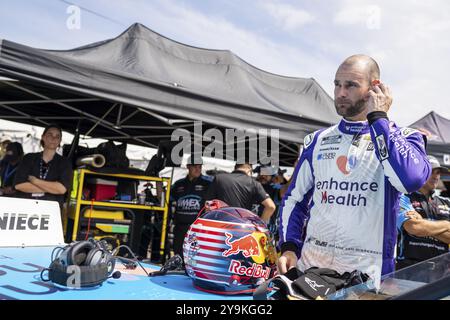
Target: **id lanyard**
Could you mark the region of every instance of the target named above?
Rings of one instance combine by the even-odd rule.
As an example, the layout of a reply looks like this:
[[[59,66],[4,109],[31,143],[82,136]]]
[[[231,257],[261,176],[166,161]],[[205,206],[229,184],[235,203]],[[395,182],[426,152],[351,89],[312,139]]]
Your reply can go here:
[[[17,166],[13,168],[10,171],[10,164],[8,164],[5,170],[4,179],[5,180],[1,183],[6,183],[6,182],[9,178],[10,177],[13,175],[17,168]]]
[[[40,160],[40,165],[39,178],[43,180],[46,180],[50,168],[50,164],[47,164],[44,169],[44,162],[42,158]]]
[[[46,180],[50,168],[50,164],[47,164],[44,169],[44,162],[42,158],[40,159],[39,178],[41,178],[39,179]],[[34,198],[40,198],[44,196],[46,194],[44,193],[33,193],[32,196]]]

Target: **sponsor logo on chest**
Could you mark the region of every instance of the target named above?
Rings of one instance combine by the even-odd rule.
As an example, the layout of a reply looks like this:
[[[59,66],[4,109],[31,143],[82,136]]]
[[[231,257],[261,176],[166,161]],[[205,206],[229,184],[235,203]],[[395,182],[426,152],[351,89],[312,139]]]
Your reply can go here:
[[[441,215],[445,215],[448,216],[450,212],[450,207],[446,205],[438,205],[438,209],[439,209]]]
[[[342,135],[336,135],[332,136],[324,137],[321,141],[321,145],[337,144],[341,143],[342,139]]]
[[[331,160],[335,158],[336,154],[335,152],[327,152],[323,153],[319,153],[317,157],[317,160]]]
[[[355,206],[364,207],[368,205],[368,194],[378,192],[379,186],[377,182],[349,181],[340,181],[330,178],[329,180],[317,181],[316,184],[316,190],[321,192],[321,204],[334,204],[355,207]]]
[[[202,185],[195,185],[194,190],[197,191],[201,191],[205,190],[205,187]]]
[[[182,210],[193,211],[191,210],[197,211],[201,209],[200,206],[200,199],[196,198],[182,198],[177,201],[177,208],[178,210]]]
[[[331,147],[321,148],[320,147],[319,152],[332,151],[337,151],[341,148],[337,147],[333,147],[329,146]]]

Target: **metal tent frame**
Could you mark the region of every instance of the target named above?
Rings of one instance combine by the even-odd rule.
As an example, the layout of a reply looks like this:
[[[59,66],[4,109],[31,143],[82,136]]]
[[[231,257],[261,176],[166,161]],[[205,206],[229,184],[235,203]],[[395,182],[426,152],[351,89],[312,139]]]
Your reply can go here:
[[[107,101],[93,97],[81,96],[70,92],[66,92],[53,88],[38,86],[12,79],[0,79],[0,119],[14,121],[32,125],[45,126],[51,123],[58,123],[65,131],[74,134],[77,122],[84,121],[80,132],[84,139],[102,139],[128,143],[157,149],[159,141],[170,140],[173,130],[184,129],[190,131],[191,139],[200,138],[192,129],[196,120],[192,119],[175,119],[161,113],[148,110],[138,106],[132,106],[112,101]],[[287,141],[279,141],[279,147],[280,165],[293,165],[299,154],[300,144]],[[224,132],[225,128],[203,122],[203,132],[208,129],[218,129]],[[216,156],[225,158],[225,155],[219,152]],[[217,143],[225,148],[225,144],[219,142]],[[236,144],[243,140],[235,140]],[[236,147],[235,151],[242,150]],[[247,138],[247,142],[252,140]]]

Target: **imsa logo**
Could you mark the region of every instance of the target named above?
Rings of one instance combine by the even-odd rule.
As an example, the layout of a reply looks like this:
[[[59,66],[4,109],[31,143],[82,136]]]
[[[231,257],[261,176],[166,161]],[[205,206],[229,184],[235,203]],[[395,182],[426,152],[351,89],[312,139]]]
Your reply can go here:
[[[389,156],[387,147],[385,139],[383,135],[380,135],[376,137],[376,139],[377,145],[380,156],[380,160],[382,161],[388,158]]]
[[[312,133],[308,135],[304,138],[304,147],[305,149],[309,147],[313,141],[314,139],[315,133]]]

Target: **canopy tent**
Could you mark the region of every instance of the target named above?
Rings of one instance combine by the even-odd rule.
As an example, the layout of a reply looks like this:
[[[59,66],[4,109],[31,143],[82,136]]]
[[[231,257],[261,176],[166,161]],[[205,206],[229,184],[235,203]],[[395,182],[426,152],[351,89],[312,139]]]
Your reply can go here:
[[[422,118],[410,125],[411,128],[419,129],[427,133],[427,152],[432,155],[438,158],[441,163],[450,168],[450,120],[443,117],[433,111],[426,115]]]
[[[0,75],[14,80],[0,80],[0,118],[8,120],[43,126],[50,122],[58,122],[66,132],[74,133],[77,123],[81,119],[80,131],[83,135],[135,144],[150,147],[157,147],[160,140],[169,140],[174,129],[183,127],[193,133],[194,121],[203,121],[203,131],[210,128],[257,129],[279,129],[280,165],[292,165],[298,156],[299,146],[307,133],[338,122],[332,99],[314,79],[286,77],[266,72],[247,63],[229,51],[201,49],[176,42],[152,31],[140,24],[134,24],[118,37],[70,50],[57,51],[32,48],[6,40],[0,40]]]

